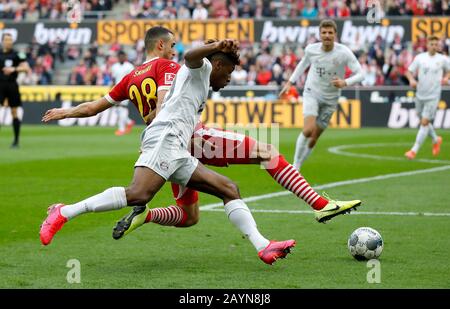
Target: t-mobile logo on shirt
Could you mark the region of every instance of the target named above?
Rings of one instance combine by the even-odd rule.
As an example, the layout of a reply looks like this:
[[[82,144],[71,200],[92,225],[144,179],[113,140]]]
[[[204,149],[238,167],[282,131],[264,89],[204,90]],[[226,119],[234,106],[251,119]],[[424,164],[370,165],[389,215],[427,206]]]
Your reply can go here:
[[[321,67],[316,67],[316,73],[320,76],[318,77],[323,77],[321,76],[325,75],[326,71],[325,73],[325,68]]]

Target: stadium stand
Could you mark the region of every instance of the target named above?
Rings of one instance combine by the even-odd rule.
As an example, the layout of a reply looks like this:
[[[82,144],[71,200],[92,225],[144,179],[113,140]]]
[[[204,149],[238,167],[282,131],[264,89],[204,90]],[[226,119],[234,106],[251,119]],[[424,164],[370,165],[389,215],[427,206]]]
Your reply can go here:
[[[230,0],[178,0],[174,1],[148,0],[79,0],[84,19],[92,20],[98,18],[143,19],[189,19],[202,20],[206,19],[261,18],[296,18],[300,19],[319,18],[344,18],[367,15],[366,0],[335,1],[325,0],[242,1]],[[21,51],[26,53],[28,61],[33,70],[27,75],[23,74],[18,78],[21,84],[35,85],[61,84],[78,85],[112,85],[110,68],[117,60],[117,51],[126,50],[130,61],[137,65],[144,61],[143,41],[136,42],[133,46],[116,44],[98,45],[94,43],[90,45],[72,45],[60,40],[56,40],[41,44],[33,42],[21,46]],[[270,44],[266,42],[251,44],[242,41],[241,66],[232,76],[232,85],[281,85],[290,75],[303,54],[305,45],[317,41],[313,34],[304,44]],[[366,78],[363,82],[363,86],[384,85],[407,85],[407,80],[402,76],[415,54],[424,51],[424,37],[414,43],[402,41],[398,36],[389,44],[383,37],[379,36],[374,42],[369,44],[356,40],[349,46],[361,62]],[[66,1],[54,0],[0,0],[0,19],[8,21],[64,20],[69,7]],[[405,15],[438,15],[445,16],[450,14],[449,1],[413,0],[381,0],[385,17]],[[178,54],[175,60],[181,61],[184,51],[191,47],[180,41],[177,45]],[[442,51],[448,55],[450,39],[442,40]],[[300,79],[299,86],[304,82]]]

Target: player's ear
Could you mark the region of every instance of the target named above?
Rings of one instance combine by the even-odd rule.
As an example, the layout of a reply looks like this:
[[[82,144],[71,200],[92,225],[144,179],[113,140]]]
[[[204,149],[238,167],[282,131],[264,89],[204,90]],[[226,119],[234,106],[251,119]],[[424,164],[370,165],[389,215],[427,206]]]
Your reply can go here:
[[[164,41],[161,39],[160,38],[157,45],[159,50],[163,50],[164,48]]]

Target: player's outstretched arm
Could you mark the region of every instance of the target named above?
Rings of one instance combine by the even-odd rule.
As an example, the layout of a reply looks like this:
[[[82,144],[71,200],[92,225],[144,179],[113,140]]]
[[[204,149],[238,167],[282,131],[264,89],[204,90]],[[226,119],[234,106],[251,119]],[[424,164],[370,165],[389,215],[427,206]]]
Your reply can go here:
[[[238,53],[239,47],[239,42],[236,40],[228,39],[214,42],[189,50],[184,57],[186,66],[192,69],[199,68],[203,65],[203,58],[204,58],[216,52],[220,51],[226,53]]]
[[[285,85],[281,90],[278,97],[282,97],[300,77],[306,70],[311,64],[310,59],[309,53],[309,49],[308,46],[305,50],[305,53],[303,57],[300,62],[301,63],[298,63],[293,73],[292,74],[289,78]]]
[[[79,106],[68,108],[56,108],[48,110],[44,115],[42,119],[43,122],[48,122],[52,120],[56,120],[68,118],[80,118],[93,116],[113,106],[111,103],[109,103],[104,97],[95,101],[87,102],[77,105]]]
[[[406,78],[408,79],[409,83],[412,88],[416,88],[417,84],[417,80],[414,77],[413,73],[411,71],[407,70],[405,74]]]
[[[339,83],[339,82],[336,84],[332,82],[336,88],[341,88],[354,85],[363,81],[365,77],[360,64],[358,60],[351,50],[347,48],[347,65],[352,72],[352,75],[346,79],[345,79],[343,83]]]
[[[448,81],[450,80],[450,68],[449,68],[444,75],[442,82],[443,85],[448,85]],[[448,62],[450,63],[450,61]],[[448,65],[450,66],[450,64]]]
[[[289,90],[292,86],[292,83],[289,81],[287,81],[279,93],[279,97],[282,97],[285,93],[289,91]]]

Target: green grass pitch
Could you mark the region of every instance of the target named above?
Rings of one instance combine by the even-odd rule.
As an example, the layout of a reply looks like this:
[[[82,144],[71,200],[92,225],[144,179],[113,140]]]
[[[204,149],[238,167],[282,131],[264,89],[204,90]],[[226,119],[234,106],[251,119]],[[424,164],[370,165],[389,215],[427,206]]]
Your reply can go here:
[[[127,136],[115,137],[113,128],[61,128],[53,126],[23,126],[21,149],[9,150],[12,134],[10,127],[2,127],[0,135],[0,288],[289,288],[450,288],[450,236],[450,169],[446,169],[450,164],[450,131],[437,130],[444,139],[441,156],[432,158],[430,139],[424,144],[415,161],[404,160],[402,156],[415,139],[416,130],[363,129],[357,130],[327,130],[301,171],[313,186],[330,184],[325,191],[332,197],[340,199],[360,199],[364,202],[356,214],[335,217],[329,224],[317,224],[307,205],[290,194],[248,202],[262,233],[272,239],[296,239],[298,244],[291,255],[272,266],[262,264],[250,243],[231,225],[220,207],[202,211],[200,223],[193,227],[182,229],[148,224],[120,241],[112,240],[111,233],[114,222],[130,210],[82,215],[66,224],[47,248],[40,244],[38,233],[48,205],[56,202],[73,203],[100,192],[111,186],[126,186],[132,178],[133,165],[138,156],[140,127]],[[353,230],[362,226],[369,226],[378,230],[384,238],[384,251],[380,257],[381,283],[373,284],[367,282],[367,263],[354,260],[347,251],[347,239]],[[256,166],[234,166],[216,169],[238,183],[243,198],[282,191],[281,187],[263,170]],[[282,129],[280,133],[280,149],[288,160],[292,159],[298,130]],[[67,280],[69,259],[78,259],[81,267],[81,283],[70,284]],[[173,203],[169,186],[165,187],[151,203],[152,207],[168,206]],[[201,194],[201,205],[217,203],[219,199]],[[364,182],[335,185],[337,181],[367,178]],[[343,145],[358,145],[338,148],[339,154],[329,151]],[[373,177],[389,174],[393,177]]]

